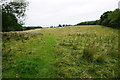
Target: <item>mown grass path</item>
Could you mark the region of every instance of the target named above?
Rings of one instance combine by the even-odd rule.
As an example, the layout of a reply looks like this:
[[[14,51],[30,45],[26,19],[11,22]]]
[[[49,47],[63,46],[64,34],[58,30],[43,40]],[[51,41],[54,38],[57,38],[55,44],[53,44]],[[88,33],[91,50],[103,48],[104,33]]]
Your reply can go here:
[[[36,49],[34,53],[35,53],[36,56],[37,54],[36,60],[38,58],[39,59],[40,57],[41,60],[37,62],[39,62],[39,66],[38,64],[39,68],[39,72],[37,76],[39,78],[48,78],[55,77],[55,72],[54,74],[55,69],[54,65],[53,65],[55,61],[54,54],[53,49],[52,51],[54,44],[55,46],[55,42],[53,38],[53,35],[45,34],[44,35],[42,40],[42,44],[41,42],[39,42],[35,44],[37,46],[34,46],[34,49]]]
[[[56,69],[54,65],[55,61],[54,52],[53,53],[53,48],[56,43],[53,35],[50,35],[49,33],[45,33],[41,36],[40,34],[37,34],[36,33],[35,37],[31,37],[30,39],[26,40],[15,41],[11,41],[11,43],[10,45],[8,41],[6,44],[6,48],[7,48],[6,52],[3,52],[4,56],[3,54],[3,61],[4,63],[3,68],[4,66],[3,74],[3,78],[29,78],[27,77],[32,78],[52,78],[56,77],[55,70]],[[36,36],[37,35],[37,38]],[[8,55],[9,54],[11,55]],[[7,66],[8,65],[10,66]]]
[[[38,50],[38,51],[42,53],[44,57],[43,58],[45,62],[44,65],[39,74],[40,74],[39,77],[42,77],[46,78],[47,76],[47,78],[51,77],[55,77],[54,70],[55,72],[55,67],[53,65],[55,61],[54,54],[54,53],[52,49],[55,43],[55,42],[52,35],[46,34],[45,34],[43,39],[44,43],[44,47]],[[39,53],[38,55],[40,55]],[[40,46],[40,45],[39,44],[39,46]]]
[[[118,30],[101,26],[95,26],[91,25],[93,26],[75,26],[71,27],[55,28],[49,28],[36,30],[28,31],[28,33],[4,33],[3,38],[3,43],[2,50],[3,48],[2,62],[5,63],[1,66],[3,66],[3,72],[2,74],[3,78],[112,78],[116,77],[119,70],[117,66],[118,54]]]

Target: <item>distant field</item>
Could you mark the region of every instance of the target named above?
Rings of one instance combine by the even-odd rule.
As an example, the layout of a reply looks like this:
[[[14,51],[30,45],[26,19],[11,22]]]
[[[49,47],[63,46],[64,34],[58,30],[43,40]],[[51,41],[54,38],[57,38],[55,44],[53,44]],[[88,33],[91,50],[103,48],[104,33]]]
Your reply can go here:
[[[54,28],[38,29],[34,30],[26,31],[22,33],[2,33],[3,37],[3,41],[2,46],[3,54],[3,74],[2,72],[3,78],[114,78],[119,76],[118,74],[119,70],[117,65],[118,63],[118,31],[119,30],[106,27],[95,25],[97,26],[75,26],[59,28]]]

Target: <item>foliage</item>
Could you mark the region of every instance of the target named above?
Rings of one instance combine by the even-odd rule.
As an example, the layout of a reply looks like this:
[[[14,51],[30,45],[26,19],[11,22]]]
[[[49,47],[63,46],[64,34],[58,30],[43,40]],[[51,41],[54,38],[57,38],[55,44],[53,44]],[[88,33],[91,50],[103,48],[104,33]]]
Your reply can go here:
[[[2,27],[3,25],[2,29],[3,33],[5,31],[13,31],[17,30],[18,31],[22,30],[22,27],[19,23],[18,25],[18,21],[16,17],[14,17],[16,16],[10,13],[4,13],[3,11],[2,16]]]
[[[103,16],[102,14],[99,21],[99,24],[110,27],[116,28],[120,28],[120,10],[118,9],[117,9],[113,11],[108,11],[104,13],[103,12]]]
[[[98,25],[98,20],[94,21],[90,21],[78,23],[77,25]]]
[[[59,23],[58,27],[62,27],[61,23],[60,25]]]
[[[26,7],[28,6],[28,2],[27,2],[24,0],[18,0],[14,1],[6,1],[8,2],[5,1],[2,5],[2,12],[6,13],[10,13],[14,15],[19,19],[20,19],[20,18],[25,16]]]
[[[2,10],[3,18],[2,16],[3,24],[2,22],[3,26],[3,31],[9,31],[22,30],[22,26],[21,26],[23,23],[23,19],[25,16],[26,7],[28,6],[28,2],[27,2],[23,0],[18,0],[14,1],[4,0],[6,1],[2,1]]]
[[[64,24],[62,25],[60,24],[56,27],[62,27],[73,26],[71,24],[67,25],[69,24]]]
[[[43,28],[41,27],[23,27],[23,30],[27,30],[38,29]]]
[[[120,28],[120,9],[117,9],[113,11],[108,11],[103,13],[100,18],[99,20],[93,21],[88,21],[79,23],[76,25],[101,25],[114,28]]]
[[[105,23],[103,23],[105,19],[107,19],[110,13],[112,13],[112,11],[108,11],[104,13],[103,13],[100,18],[100,24],[103,25]]]

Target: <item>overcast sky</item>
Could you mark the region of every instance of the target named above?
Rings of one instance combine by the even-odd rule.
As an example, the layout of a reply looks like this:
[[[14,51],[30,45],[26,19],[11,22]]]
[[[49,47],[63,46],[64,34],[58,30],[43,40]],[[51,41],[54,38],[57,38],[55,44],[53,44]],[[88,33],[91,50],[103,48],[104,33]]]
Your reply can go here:
[[[114,10],[117,8],[118,8],[118,3],[120,0],[28,0],[29,2],[29,6],[27,12],[26,11],[27,17],[25,21],[25,25],[39,25],[44,27],[49,26],[55,26],[59,24],[76,24],[80,22],[87,21],[96,20],[100,18],[100,15],[107,11]]]

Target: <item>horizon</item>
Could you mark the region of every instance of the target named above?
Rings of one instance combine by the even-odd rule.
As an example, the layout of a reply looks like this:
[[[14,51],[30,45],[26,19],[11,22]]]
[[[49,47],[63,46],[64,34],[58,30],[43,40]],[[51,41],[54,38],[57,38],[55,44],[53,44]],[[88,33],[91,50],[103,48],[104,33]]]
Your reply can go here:
[[[42,27],[51,27],[52,26],[57,27],[59,24],[58,25],[53,25],[47,26],[35,25],[21,25],[27,27],[33,27],[31,26],[35,27],[39,27],[37,26]],[[74,25],[72,26],[79,24],[77,23],[75,24],[60,24],[61,25]],[[88,21],[82,21],[85,22],[90,22]],[[93,21],[97,21],[95,20],[90,20]],[[80,21],[79,23],[81,23]]]
[[[103,13],[107,11],[112,11],[116,9],[117,7],[118,9],[118,4],[119,0],[110,0],[112,1],[106,0],[107,1],[101,0],[96,0],[98,1],[92,0],[93,1],[86,0],[82,1],[84,0],[56,0],[58,1],[54,0],[51,1],[47,0],[34,0],[34,1],[32,0],[27,1],[29,2],[28,10],[26,12],[27,17],[25,21],[25,26],[27,25],[34,26],[32,25],[37,26],[47,27],[54,26],[58,26],[60,24],[69,24],[74,25],[81,22],[87,21],[98,20]],[[101,5],[102,3],[102,7]]]

